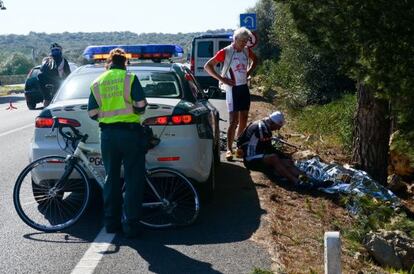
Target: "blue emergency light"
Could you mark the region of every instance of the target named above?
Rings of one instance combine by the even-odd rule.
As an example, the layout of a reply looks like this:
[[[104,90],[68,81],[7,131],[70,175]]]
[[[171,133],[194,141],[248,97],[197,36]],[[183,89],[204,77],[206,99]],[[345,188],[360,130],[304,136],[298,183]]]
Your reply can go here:
[[[109,45],[93,46],[89,46],[84,50],[83,55],[87,60],[93,60],[97,61],[101,60],[105,60],[109,57],[109,53],[112,49],[117,48],[122,48],[126,53],[126,57],[129,59],[167,59],[173,57],[179,57],[183,55],[183,50],[181,46],[170,44],[144,44],[140,45]]]

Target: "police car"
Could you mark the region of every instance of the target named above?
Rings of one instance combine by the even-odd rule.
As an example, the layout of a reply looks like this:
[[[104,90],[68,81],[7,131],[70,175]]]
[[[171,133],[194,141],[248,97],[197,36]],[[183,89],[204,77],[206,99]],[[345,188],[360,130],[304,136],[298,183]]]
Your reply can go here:
[[[176,45],[112,45],[108,46],[88,46],[83,54],[87,60],[101,61],[79,67],[76,71],[71,73],[61,86],[49,106],[42,111],[35,121],[35,131],[30,150],[30,161],[46,155],[67,155],[64,149],[68,149],[64,143],[58,137],[56,131],[52,132],[53,117],[66,118],[67,122],[78,128],[81,132],[89,135],[88,143],[91,147],[100,148],[99,126],[97,122],[89,118],[87,110],[91,82],[106,70],[104,62],[108,56],[109,51],[117,47],[123,48],[127,53],[129,60],[127,70],[137,76],[144,90],[148,103],[146,111],[142,118],[145,124],[150,125],[153,131],[161,140],[160,144],[146,154],[147,168],[158,167],[169,167],[179,171],[192,180],[204,187],[209,195],[214,190],[215,180],[215,170],[220,160],[219,137],[219,114],[216,108],[212,105],[194,77],[193,73],[183,64],[171,62],[171,58],[183,53],[182,48]],[[89,155],[90,162],[103,171],[103,164],[100,155]]]

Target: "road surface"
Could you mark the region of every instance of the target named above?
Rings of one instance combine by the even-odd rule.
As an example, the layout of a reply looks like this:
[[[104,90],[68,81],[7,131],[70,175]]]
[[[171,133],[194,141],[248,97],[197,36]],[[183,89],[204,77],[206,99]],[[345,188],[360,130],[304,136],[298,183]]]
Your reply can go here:
[[[34,119],[40,110],[28,111],[23,95],[0,97],[0,154],[0,246],[2,250],[0,254],[0,273],[71,273],[81,260],[94,266],[94,273],[251,273],[255,268],[270,269],[271,261],[266,249],[250,239],[260,225],[261,217],[265,212],[261,209],[257,193],[247,171],[238,164],[223,162],[218,176],[217,189],[213,202],[203,205],[201,213],[196,223],[190,227],[162,230],[145,230],[141,238],[130,240],[117,236],[109,243],[103,254],[91,254],[90,250],[103,245],[94,242],[102,227],[102,208],[99,199],[91,206],[83,218],[70,230],[59,233],[41,233],[30,228],[19,219],[13,207],[12,194],[14,182],[18,174],[28,162],[28,146],[34,130]],[[224,101],[214,99],[214,103],[221,111],[222,117],[227,119]],[[17,109],[6,110],[11,101]]]

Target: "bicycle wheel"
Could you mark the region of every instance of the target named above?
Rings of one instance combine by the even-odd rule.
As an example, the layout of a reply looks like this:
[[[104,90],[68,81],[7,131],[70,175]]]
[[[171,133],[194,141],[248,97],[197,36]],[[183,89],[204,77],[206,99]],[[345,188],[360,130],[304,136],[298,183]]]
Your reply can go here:
[[[200,207],[198,194],[192,184],[185,176],[178,172],[170,169],[162,168],[157,168],[149,171],[146,177],[147,181],[144,194],[143,211],[141,223],[152,228],[162,228],[166,227],[188,225],[194,222],[198,215]]]
[[[46,232],[53,232],[62,230],[69,227],[79,220],[86,208],[90,197],[90,186],[85,171],[79,164],[69,161],[65,161],[65,157],[57,156],[47,156],[38,159],[30,164],[20,173],[15,184],[13,195],[13,200],[15,208],[19,216],[26,224],[35,229]]]

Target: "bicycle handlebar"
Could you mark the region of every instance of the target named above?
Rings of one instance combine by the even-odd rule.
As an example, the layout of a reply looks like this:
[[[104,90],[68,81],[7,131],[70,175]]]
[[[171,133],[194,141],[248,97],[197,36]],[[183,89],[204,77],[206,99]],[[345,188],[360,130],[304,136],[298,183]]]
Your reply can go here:
[[[273,135],[272,140],[273,140],[277,142],[279,142],[286,145],[293,147],[297,149],[299,149],[299,147],[295,145],[289,143],[278,137],[274,136]]]
[[[54,122],[52,126],[52,130],[53,132],[55,128],[58,128],[59,134],[61,134],[63,137],[72,141],[77,141],[79,140],[85,143],[88,138],[88,135],[86,134],[81,134],[80,131],[70,124],[61,122],[58,117],[53,117]],[[72,131],[73,135],[72,134],[68,134],[68,132],[64,132],[62,128],[67,127]]]

